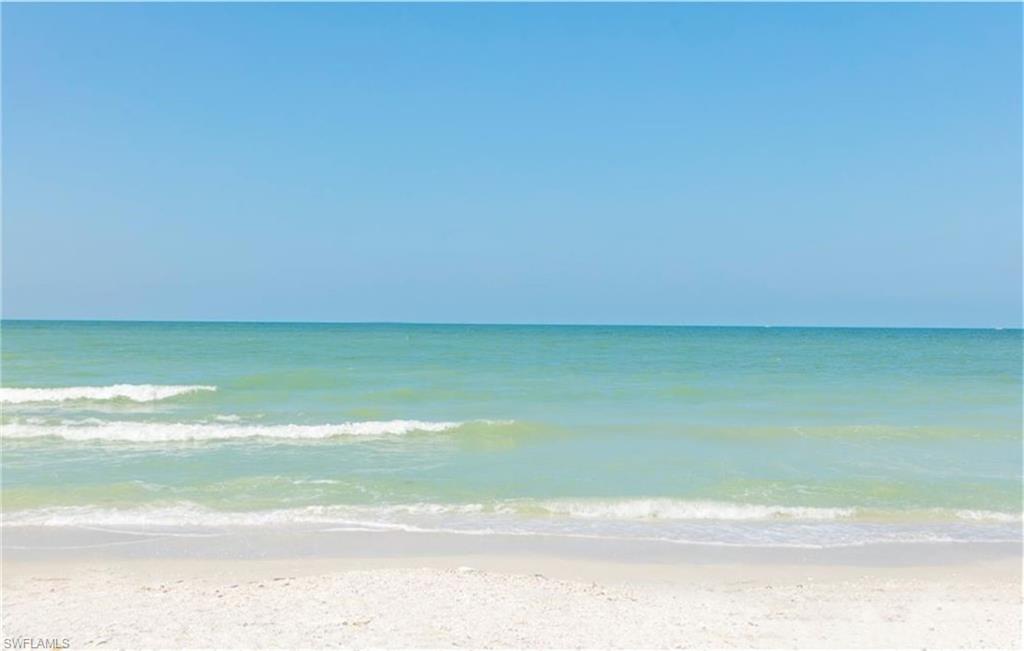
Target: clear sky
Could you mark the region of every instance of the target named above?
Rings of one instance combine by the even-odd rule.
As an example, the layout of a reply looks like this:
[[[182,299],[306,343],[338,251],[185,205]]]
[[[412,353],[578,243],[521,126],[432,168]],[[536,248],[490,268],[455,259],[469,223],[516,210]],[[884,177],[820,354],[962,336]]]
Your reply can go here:
[[[3,6],[3,313],[7,318],[91,318],[471,322],[1019,326],[1021,322],[1021,5],[11,5]]]

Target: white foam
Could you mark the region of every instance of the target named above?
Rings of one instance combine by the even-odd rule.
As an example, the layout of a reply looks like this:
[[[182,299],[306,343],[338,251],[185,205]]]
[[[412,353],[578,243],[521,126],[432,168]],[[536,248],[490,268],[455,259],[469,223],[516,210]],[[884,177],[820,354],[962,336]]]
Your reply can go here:
[[[309,507],[298,509],[244,512],[217,512],[188,502],[174,505],[117,509],[84,506],[43,508],[3,514],[3,526],[45,526],[49,527],[82,526],[130,527],[135,526],[254,526],[297,523],[335,522],[334,518],[325,519],[323,514],[326,507]]]
[[[357,526],[366,530],[406,528],[403,524],[363,518],[385,515],[386,511],[380,511],[374,507],[346,506],[325,506],[315,505],[297,508],[256,511],[215,511],[188,501],[175,504],[122,509],[88,506],[73,506],[51,507],[4,513],[0,522],[4,526],[89,527],[251,527],[312,524],[336,526]]]
[[[855,515],[857,509],[766,505],[709,501],[695,501],[664,498],[605,500],[565,500],[540,502],[539,508],[553,515],[563,515],[576,518],[630,520],[772,520],[783,519],[806,520],[830,520],[850,518]]]
[[[989,510],[958,510],[937,508],[900,511],[881,511],[875,508],[857,507],[821,507],[770,505],[713,501],[699,501],[664,498],[600,500],[592,499],[542,501],[533,505],[540,513],[581,519],[667,521],[678,520],[763,521],[830,521],[841,520],[862,522],[904,520],[915,522],[939,522],[950,521],[1008,523],[1020,522],[1023,515]],[[527,502],[521,508],[528,509]]]
[[[967,521],[990,522],[998,522],[1007,523],[1020,522],[1023,516],[1016,515],[1009,513],[984,510],[969,510],[964,509],[955,511],[955,515],[958,519]]]
[[[176,396],[203,391],[216,391],[216,386],[198,385],[141,385],[119,384],[108,386],[54,387],[20,388],[0,387],[0,403],[17,404],[21,403],[79,401],[101,401],[123,399],[135,402],[149,402],[162,400]]]
[[[593,521],[570,518],[511,517],[490,504],[331,505],[257,511],[216,511],[191,502],[182,502],[120,509],[91,506],[53,507],[3,513],[0,523],[5,527],[41,527],[118,528],[126,534],[183,535],[181,529],[201,530],[258,527],[313,527],[315,531],[382,531],[441,532],[464,535],[535,535],[584,538],[661,541],[669,543],[735,546],[812,548],[857,546],[874,543],[1009,542],[1019,541],[1019,527],[1005,523],[928,525],[839,522],[696,522],[684,520],[640,523],[606,522],[597,526]]]
[[[101,424],[78,424],[44,425],[14,422],[0,426],[0,437],[7,439],[58,438],[74,441],[113,441],[149,443],[260,438],[287,439],[324,439],[343,436],[379,436],[407,434],[413,432],[440,432],[456,428],[463,424],[459,422],[436,422],[412,420],[392,420],[388,421],[371,421],[316,425],[248,425],[209,423],[175,423],[108,421]]]
[[[846,521],[850,523],[919,522],[921,514],[927,514],[930,523],[997,524],[1020,523],[1023,515],[996,511],[939,509],[883,512],[859,507],[807,507],[652,498],[611,500],[586,499],[570,500],[502,500],[486,503],[449,503],[353,504],[317,505],[299,508],[244,512],[226,512],[211,510],[188,501],[169,506],[152,506],[123,509],[107,509],[91,506],[46,508],[10,513],[4,524],[32,524],[54,526],[80,524],[103,525],[149,524],[170,525],[253,525],[299,523],[342,523],[356,521],[362,524],[395,525],[398,521],[457,517],[513,519],[519,521],[540,519],[546,520],[620,521],[652,524],[663,523],[708,522],[765,523]],[[293,480],[295,485],[340,483],[332,479]]]

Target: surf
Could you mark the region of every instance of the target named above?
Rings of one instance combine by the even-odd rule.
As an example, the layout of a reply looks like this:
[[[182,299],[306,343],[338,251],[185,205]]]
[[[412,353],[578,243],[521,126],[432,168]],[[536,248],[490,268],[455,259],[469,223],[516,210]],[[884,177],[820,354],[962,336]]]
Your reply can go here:
[[[0,403],[8,404],[69,402],[70,401],[96,401],[125,400],[133,402],[153,402],[200,392],[214,392],[218,387],[206,385],[186,385],[116,384],[107,386],[45,387],[8,387],[0,388]]]

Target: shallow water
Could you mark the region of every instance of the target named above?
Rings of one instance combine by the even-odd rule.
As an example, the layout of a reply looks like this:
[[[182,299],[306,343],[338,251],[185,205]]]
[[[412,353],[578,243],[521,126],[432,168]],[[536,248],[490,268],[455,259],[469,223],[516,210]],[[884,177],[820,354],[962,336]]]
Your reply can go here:
[[[260,526],[297,523],[326,528],[433,530],[587,536],[766,546],[839,546],[885,541],[1019,541],[1021,528],[1022,331],[747,328],[28,322],[3,324],[3,516],[5,526]]]

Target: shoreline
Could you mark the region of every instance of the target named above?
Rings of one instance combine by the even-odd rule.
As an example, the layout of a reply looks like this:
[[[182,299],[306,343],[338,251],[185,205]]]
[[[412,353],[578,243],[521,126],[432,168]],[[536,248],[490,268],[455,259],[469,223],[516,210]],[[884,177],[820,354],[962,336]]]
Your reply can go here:
[[[462,550],[438,545],[436,540],[397,552],[393,541],[367,548],[365,538],[331,555],[275,556],[256,549],[254,554],[229,557],[198,554],[191,556],[174,555],[68,554],[66,549],[33,557],[13,556],[5,548],[2,579],[23,579],[27,577],[114,567],[145,574],[162,574],[199,578],[205,575],[246,576],[262,579],[287,574],[310,576],[340,572],[415,569],[450,571],[472,570],[510,575],[537,575],[569,581],[679,585],[742,582],[844,582],[866,579],[961,583],[968,582],[1022,586],[1022,556],[1003,550],[976,550],[959,558],[947,554],[914,556],[913,549],[872,550],[873,556],[839,558],[820,549],[805,555],[762,555],[761,550],[747,549],[738,554],[709,556],[706,549],[694,550],[686,558],[644,558],[591,550],[587,553],[566,553],[565,549],[534,547],[511,548],[494,541]],[[400,534],[417,539],[421,534]]]
[[[1024,540],[1017,542],[881,542],[839,546],[743,545],[683,542],[664,540],[589,536],[527,534],[484,534],[434,531],[354,530],[315,526],[174,527],[0,526],[0,543],[6,560],[25,561],[68,560],[190,559],[252,560],[318,558],[381,558],[467,556],[531,556],[627,563],[690,564],[811,565],[894,566],[964,564],[1024,558]]]

